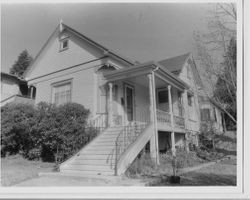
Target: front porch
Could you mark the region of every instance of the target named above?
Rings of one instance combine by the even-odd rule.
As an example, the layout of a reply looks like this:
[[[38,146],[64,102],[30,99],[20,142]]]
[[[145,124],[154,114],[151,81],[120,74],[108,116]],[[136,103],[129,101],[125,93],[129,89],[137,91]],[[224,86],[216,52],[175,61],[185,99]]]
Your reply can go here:
[[[185,142],[188,117],[187,112],[188,105],[187,94],[192,95],[192,91],[188,91],[189,87],[177,77],[166,71],[160,68],[155,64],[144,66],[142,66],[126,69],[111,72],[105,75],[106,81],[105,85],[107,93],[107,104],[106,102],[107,109],[108,125],[109,127],[118,126],[128,126],[132,124],[138,124],[136,125],[145,124],[143,125],[152,124],[153,126],[154,133],[150,140],[150,149],[152,157],[154,157],[157,163],[159,163],[159,138],[158,131],[171,133],[171,147],[173,155],[175,155],[175,148],[176,144],[175,137],[175,133],[181,134]]]

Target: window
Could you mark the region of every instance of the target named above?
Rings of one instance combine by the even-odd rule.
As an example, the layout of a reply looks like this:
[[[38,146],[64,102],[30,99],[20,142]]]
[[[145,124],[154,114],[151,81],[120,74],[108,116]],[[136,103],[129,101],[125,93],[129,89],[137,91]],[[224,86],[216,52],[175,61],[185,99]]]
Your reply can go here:
[[[201,121],[210,121],[210,109],[201,109]]]
[[[188,105],[191,106],[192,106],[193,102],[193,99],[191,95],[188,95]]]
[[[52,103],[57,104],[55,105],[60,105],[66,103],[71,102],[71,81],[66,81],[68,82],[57,83],[59,84],[54,84],[52,90]]]
[[[164,88],[165,89],[158,89],[157,92],[157,108],[164,111],[169,112],[169,107],[168,94],[168,90]]]
[[[68,39],[64,39],[60,41],[60,51],[62,51],[68,49],[69,45],[69,43]]]
[[[162,91],[158,91],[158,102],[160,103],[164,103],[168,102],[168,91],[166,90],[160,90]]]
[[[213,108],[214,114],[214,119],[216,123],[217,121],[216,110],[214,106]]]
[[[191,79],[191,72],[190,65],[188,65],[187,68],[187,75],[188,79]]]

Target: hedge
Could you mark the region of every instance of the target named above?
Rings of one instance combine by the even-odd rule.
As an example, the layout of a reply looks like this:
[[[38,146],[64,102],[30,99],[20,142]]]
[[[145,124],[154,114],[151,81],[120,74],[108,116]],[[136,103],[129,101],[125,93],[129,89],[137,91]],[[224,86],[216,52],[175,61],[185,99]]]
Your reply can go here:
[[[91,140],[96,136],[97,132],[96,130],[87,126],[86,122],[90,111],[86,109],[81,105],[76,103],[68,103],[60,106],[56,106],[52,104],[42,102],[35,106],[24,104],[7,104],[1,108],[1,121],[2,125],[1,144],[1,157],[11,154],[21,154],[26,158],[33,160],[34,159],[40,159],[44,161],[63,161],[78,151]]]

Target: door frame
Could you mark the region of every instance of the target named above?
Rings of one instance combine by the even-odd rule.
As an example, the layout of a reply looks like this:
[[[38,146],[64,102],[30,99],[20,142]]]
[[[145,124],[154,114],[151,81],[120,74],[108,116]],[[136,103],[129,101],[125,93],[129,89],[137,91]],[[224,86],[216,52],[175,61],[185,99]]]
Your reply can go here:
[[[126,88],[128,88],[132,89],[132,101],[133,105],[132,106],[133,112],[132,116],[133,118],[132,122],[133,121],[135,120],[135,115],[136,117],[135,112],[135,87],[132,85],[126,82],[124,82],[123,86],[124,90],[124,94],[123,92],[124,98],[124,112],[125,110],[124,114],[126,114],[125,116],[127,117],[125,118],[128,123],[127,112],[127,105],[126,92]]]

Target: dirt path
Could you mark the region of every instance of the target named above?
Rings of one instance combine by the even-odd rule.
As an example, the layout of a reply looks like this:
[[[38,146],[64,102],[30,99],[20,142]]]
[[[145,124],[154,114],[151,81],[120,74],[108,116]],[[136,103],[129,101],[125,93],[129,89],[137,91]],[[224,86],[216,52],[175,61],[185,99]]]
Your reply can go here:
[[[120,178],[114,177],[109,177],[105,179],[104,177],[100,178],[92,177],[94,178],[86,177],[65,176],[57,175],[52,175],[50,176],[43,176],[25,181],[13,186],[142,186],[146,184],[142,181],[144,180],[134,179],[129,179],[125,177],[118,177]]]
[[[219,162],[197,170],[185,173],[181,175],[181,185],[184,186],[224,186],[229,185],[227,186],[232,186],[236,185],[237,176],[235,175],[237,174],[236,159],[231,159],[233,160],[227,160]],[[167,176],[166,178],[161,178],[150,183],[147,184],[150,186],[170,186],[169,180]]]

